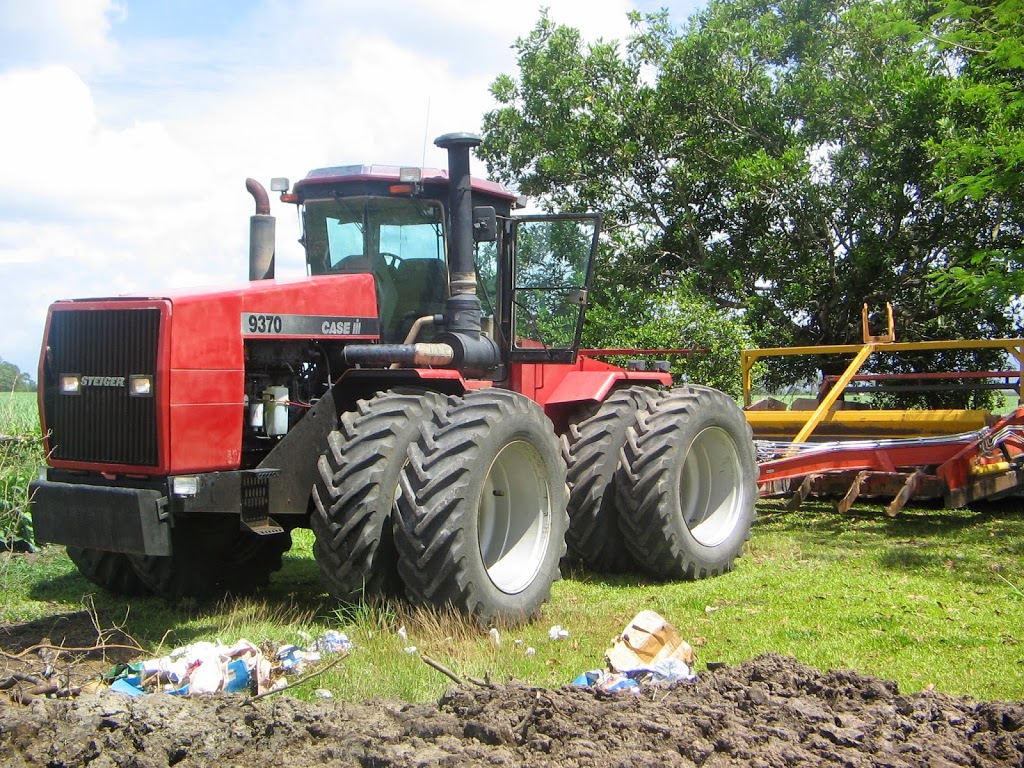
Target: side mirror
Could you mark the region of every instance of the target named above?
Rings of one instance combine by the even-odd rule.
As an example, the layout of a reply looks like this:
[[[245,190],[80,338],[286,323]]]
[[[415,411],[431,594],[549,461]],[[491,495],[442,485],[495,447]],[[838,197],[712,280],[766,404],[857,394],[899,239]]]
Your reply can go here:
[[[494,207],[490,206],[477,206],[473,208],[472,216],[473,236],[474,242],[495,242],[497,239],[497,228],[496,213]]]

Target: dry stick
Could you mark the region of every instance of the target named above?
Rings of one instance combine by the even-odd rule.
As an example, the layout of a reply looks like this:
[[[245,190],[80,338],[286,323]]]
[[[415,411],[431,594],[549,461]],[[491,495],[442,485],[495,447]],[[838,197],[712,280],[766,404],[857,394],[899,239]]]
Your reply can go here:
[[[459,685],[465,685],[465,681],[435,660],[425,654],[421,654],[420,659],[429,666],[440,672],[452,680]]]
[[[112,629],[106,630],[103,629],[100,621],[98,612],[92,595],[88,595],[85,600],[85,609],[96,632],[97,637],[104,647],[114,647],[107,644],[107,636],[111,635],[116,631],[139,646],[139,651],[143,650],[137,640],[125,631],[124,626],[127,622],[131,607],[129,604],[126,609],[124,622],[119,626],[116,622],[112,622]]]
[[[25,649],[17,654],[13,654],[0,650],[0,655],[13,660],[19,660],[30,654],[42,649],[78,653],[85,653],[110,649],[116,649],[129,650],[137,652],[144,652],[144,649],[137,646],[122,645],[114,644],[102,644],[89,647],[69,647],[51,644],[36,644]]]
[[[541,693],[538,689],[535,694],[535,698],[529,711],[517,725],[513,727],[512,731],[517,734],[520,730],[524,731],[534,716],[541,698]]]
[[[421,660],[436,670],[447,676],[456,683],[463,686],[468,680],[468,682],[481,687],[492,687],[489,680],[481,680],[477,678],[468,676],[464,680],[432,658],[424,654],[420,654]]]
[[[248,701],[255,701],[300,685],[315,677],[322,675],[342,661],[349,653],[343,652],[339,657],[323,668],[282,687],[267,691],[253,697]]]

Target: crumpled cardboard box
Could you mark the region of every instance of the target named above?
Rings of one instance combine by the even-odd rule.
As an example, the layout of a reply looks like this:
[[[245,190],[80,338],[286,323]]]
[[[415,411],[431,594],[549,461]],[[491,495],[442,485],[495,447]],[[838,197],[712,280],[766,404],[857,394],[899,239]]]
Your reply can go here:
[[[693,648],[681,638],[673,626],[658,613],[648,610],[643,610],[632,619],[605,654],[606,660],[612,671],[621,672],[646,667],[664,659],[673,658],[683,662],[692,669],[696,658]]]

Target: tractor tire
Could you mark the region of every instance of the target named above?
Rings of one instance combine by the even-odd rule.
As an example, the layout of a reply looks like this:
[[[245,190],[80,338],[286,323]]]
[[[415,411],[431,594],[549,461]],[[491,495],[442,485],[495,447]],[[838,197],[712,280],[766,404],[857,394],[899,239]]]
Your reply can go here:
[[[153,594],[171,601],[189,598],[203,600],[220,597],[226,594],[249,594],[267,585],[271,573],[282,568],[282,554],[291,547],[290,533],[262,536],[242,529],[237,515],[209,515],[177,518],[172,534],[172,556],[128,556],[139,579]]]
[[[482,622],[513,624],[532,619],[550,596],[551,584],[560,577],[558,564],[565,551],[564,535],[568,524],[566,469],[552,425],[536,403],[517,393],[489,388],[453,398],[409,452],[409,460],[402,473],[395,532],[399,555],[399,570],[412,603],[442,608],[451,607]]]
[[[83,576],[93,583],[114,594],[133,597],[146,595],[150,592],[137,576],[127,555],[99,550],[67,546],[66,550],[68,555]]]
[[[628,551],[619,530],[619,516],[615,485],[621,450],[626,440],[627,429],[635,423],[637,410],[649,407],[659,396],[658,391],[646,386],[634,386],[614,391],[588,419],[570,426],[563,448],[568,468],[569,502],[568,506],[569,524],[566,539],[568,556],[596,572],[617,573],[635,569],[638,565]]]
[[[668,393],[637,414],[636,424],[628,431],[617,482],[621,512],[620,527],[627,549],[648,572],[661,579],[701,579],[729,572],[749,536],[755,513],[757,469],[751,431],[738,405],[725,393],[706,387],[682,387]]]
[[[402,583],[397,570],[398,555],[392,531],[392,512],[399,489],[399,476],[406,461],[409,445],[417,439],[423,426],[445,402],[444,396],[427,390],[395,389],[358,402],[355,410],[342,414],[338,428],[329,435],[327,448],[318,461],[318,474],[313,490],[314,510],[311,521],[315,536],[314,553],[323,581],[331,595],[345,602],[402,595]]]

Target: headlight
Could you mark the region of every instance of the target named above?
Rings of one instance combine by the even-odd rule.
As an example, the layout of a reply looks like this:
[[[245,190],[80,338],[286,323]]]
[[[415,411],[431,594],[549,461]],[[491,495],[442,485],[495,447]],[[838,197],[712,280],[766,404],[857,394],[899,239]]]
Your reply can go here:
[[[153,381],[151,375],[137,374],[129,376],[129,395],[135,397],[145,397],[152,396],[153,392]]]
[[[67,395],[76,395],[81,394],[81,376],[78,374],[61,374],[59,379],[60,393]]]
[[[195,476],[180,476],[172,478],[172,491],[175,496],[182,497],[195,497],[198,491],[198,478]]]

